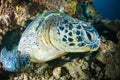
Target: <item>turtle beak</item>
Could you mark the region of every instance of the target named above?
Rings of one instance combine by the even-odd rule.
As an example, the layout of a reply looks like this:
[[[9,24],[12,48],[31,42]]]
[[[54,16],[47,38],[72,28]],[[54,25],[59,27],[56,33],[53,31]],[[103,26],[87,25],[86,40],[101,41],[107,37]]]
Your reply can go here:
[[[19,53],[20,55],[19,51],[15,50],[9,51],[6,50],[6,48],[4,48],[1,50],[0,59],[1,63],[2,61],[3,67],[4,69],[5,67],[5,70],[13,72],[14,71],[15,71],[20,68],[19,61]]]

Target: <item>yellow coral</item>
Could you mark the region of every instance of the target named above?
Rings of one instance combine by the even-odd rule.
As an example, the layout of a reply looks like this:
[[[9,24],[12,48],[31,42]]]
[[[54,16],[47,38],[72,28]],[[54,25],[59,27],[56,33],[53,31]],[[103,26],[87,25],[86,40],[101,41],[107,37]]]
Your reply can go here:
[[[74,14],[76,11],[77,1],[75,0],[74,1],[72,0],[69,2],[70,6],[70,10],[71,8],[70,12],[72,12]]]
[[[16,23],[19,25],[24,26],[28,16],[28,11],[26,7],[27,6],[21,6],[17,5],[15,8],[14,15],[15,13]]]
[[[94,7],[91,5],[88,6],[91,12],[91,14],[95,14],[96,13]]]

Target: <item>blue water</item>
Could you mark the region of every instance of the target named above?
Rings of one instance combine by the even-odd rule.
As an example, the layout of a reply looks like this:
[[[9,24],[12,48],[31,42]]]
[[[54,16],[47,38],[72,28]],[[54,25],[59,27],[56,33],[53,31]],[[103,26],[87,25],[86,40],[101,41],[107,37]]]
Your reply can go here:
[[[94,5],[96,10],[101,13],[101,15],[105,18],[113,20],[114,19],[119,19],[120,21],[120,0],[94,0],[93,5]]]

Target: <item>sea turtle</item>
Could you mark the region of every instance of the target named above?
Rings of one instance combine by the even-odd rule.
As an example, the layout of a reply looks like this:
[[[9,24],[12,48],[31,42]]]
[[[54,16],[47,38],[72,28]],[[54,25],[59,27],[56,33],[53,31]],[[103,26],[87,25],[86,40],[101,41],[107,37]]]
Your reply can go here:
[[[35,19],[31,22],[23,33],[19,43],[18,48],[17,50],[7,51],[4,47],[1,51],[1,61],[5,69],[9,71],[16,71],[20,69],[25,67],[25,66],[29,65],[29,62],[41,63],[44,62],[57,58],[70,52],[79,52],[96,51],[99,47],[100,41],[100,37],[98,33],[92,25],[84,21],[79,20],[72,17],[64,13],[56,12],[45,12],[45,13],[38,15],[36,19]]]

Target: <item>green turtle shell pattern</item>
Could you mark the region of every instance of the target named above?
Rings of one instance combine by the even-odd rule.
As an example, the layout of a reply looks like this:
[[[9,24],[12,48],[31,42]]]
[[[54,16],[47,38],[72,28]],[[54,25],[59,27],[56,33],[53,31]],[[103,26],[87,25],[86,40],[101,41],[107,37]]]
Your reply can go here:
[[[19,43],[18,49],[21,53],[22,54],[29,54],[31,58],[31,61],[36,62],[42,62],[57,58],[68,53],[69,52],[80,52],[95,51],[99,48],[100,42],[100,37],[98,33],[94,27],[90,24],[84,21],[79,20],[72,17],[66,14],[60,13],[51,12],[47,12],[40,15],[38,15],[38,17],[30,23],[22,35],[21,39]]]

